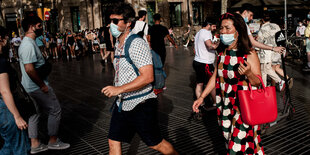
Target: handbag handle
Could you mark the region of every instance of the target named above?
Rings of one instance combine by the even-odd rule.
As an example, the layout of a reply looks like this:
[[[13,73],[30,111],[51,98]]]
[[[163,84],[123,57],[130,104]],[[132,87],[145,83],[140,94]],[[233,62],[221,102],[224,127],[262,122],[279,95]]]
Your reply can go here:
[[[264,84],[261,76],[257,75],[255,76],[258,77],[261,82],[263,91],[266,93],[265,89],[266,89],[265,85]],[[253,98],[252,91],[252,87],[250,83],[249,83],[250,97]],[[268,95],[268,94],[267,93],[267,95]]]

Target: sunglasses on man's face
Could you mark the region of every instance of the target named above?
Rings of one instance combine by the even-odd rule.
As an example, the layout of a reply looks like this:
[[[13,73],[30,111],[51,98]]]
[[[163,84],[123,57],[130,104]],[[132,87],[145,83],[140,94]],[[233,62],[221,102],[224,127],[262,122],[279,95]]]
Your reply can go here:
[[[113,23],[117,25],[118,24],[120,20],[125,20],[123,18],[121,19],[112,18],[111,20]]]

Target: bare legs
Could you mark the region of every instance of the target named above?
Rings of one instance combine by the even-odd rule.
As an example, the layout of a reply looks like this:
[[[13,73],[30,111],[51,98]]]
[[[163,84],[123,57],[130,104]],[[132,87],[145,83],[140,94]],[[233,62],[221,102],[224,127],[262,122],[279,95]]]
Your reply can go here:
[[[150,148],[158,151],[165,155],[178,155],[178,154],[171,144],[167,141],[163,139],[159,144],[155,146],[151,146]],[[112,155],[120,155],[122,154],[121,147],[121,142],[116,141],[109,139],[109,149],[110,147],[109,154]]]

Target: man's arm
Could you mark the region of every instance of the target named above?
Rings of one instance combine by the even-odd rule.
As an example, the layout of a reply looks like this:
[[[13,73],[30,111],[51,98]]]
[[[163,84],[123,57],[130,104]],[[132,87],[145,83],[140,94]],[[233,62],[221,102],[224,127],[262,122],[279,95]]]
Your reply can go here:
[[[252,35],[249,35],[249,39],[250,39],[252,45],[255,47],[266,50],[273,50],[273,51],[281,53],[282,51],[283,50],[286,48],[282,47],[274,47],[270,46],[260,43],[254,39]]]
[[[210,39],[205,41],[205,45],[206,45],[208,49],[213,50],[217,48],[219,44],[216,44],[212,43]]]
[[[25,71],[32,81],[38,85],[42,91],[46,93],[48,92],[48,88],[46,84],[44,82],[38,75],[38,74],[35,69],[33,64],[31,63],[27,64],[24,64],[25,70]]]
[[[178,48],[178,47],[174,41],[169,34],[167,35],[166,36],[171,43],[176,47],[174,48]]]
[[[147,35],[147,40],[150,48],[152,49],[151,45],[151,41],[149,40],[151,40],[151,36],[149,35]]]
[[[109,97],[116,96],[122,93],[125,93],[135,91],[140,89],[153,82],[154,80],[153,65],[147,65],[140,68],[139,67],[139,71],[140,75],[135,79],[131,82],[127,84],[118,87],[112,86],[108,86],[103,88],[101,91],[103,93],[107,96]]]

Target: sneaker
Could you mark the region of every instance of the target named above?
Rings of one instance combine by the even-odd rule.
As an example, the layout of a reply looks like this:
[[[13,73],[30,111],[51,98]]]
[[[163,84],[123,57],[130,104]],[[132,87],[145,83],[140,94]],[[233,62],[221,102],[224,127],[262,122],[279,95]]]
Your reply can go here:
[[[289,77],[288,79],[289,89],[292,89],[293,85],[293,78]]]
[[[61,150],[66,149],[70,147],[70,144],[62,142],[63,141],[60,141],[59,137],[56,142],[52,144],[50,142],[48,145],[48,149],[55,150]]]
[[[163,90],[166,90],[168,88],[165,86],[164,85]]]
[[[279,87],[280,91],[284,91],[285,87],[285,81],[283,80],[282,79],[279,83]]]
[[[68,61],[69,60],[69,56],[67,56]]]
[[[187,47],[189,45],[184,45],[182,46]]]
[[[307,65],[301,70],[306,71],[310,71],[310,67]]]
[[[48,150],[48,146],[41,143],[38,147],[35,148],[31,147],[31,149],[30,153],[32,154],[36,154],[41,152],[46,151]]]
[[[106,58],[105,61],[106,64],[108,62]]]

